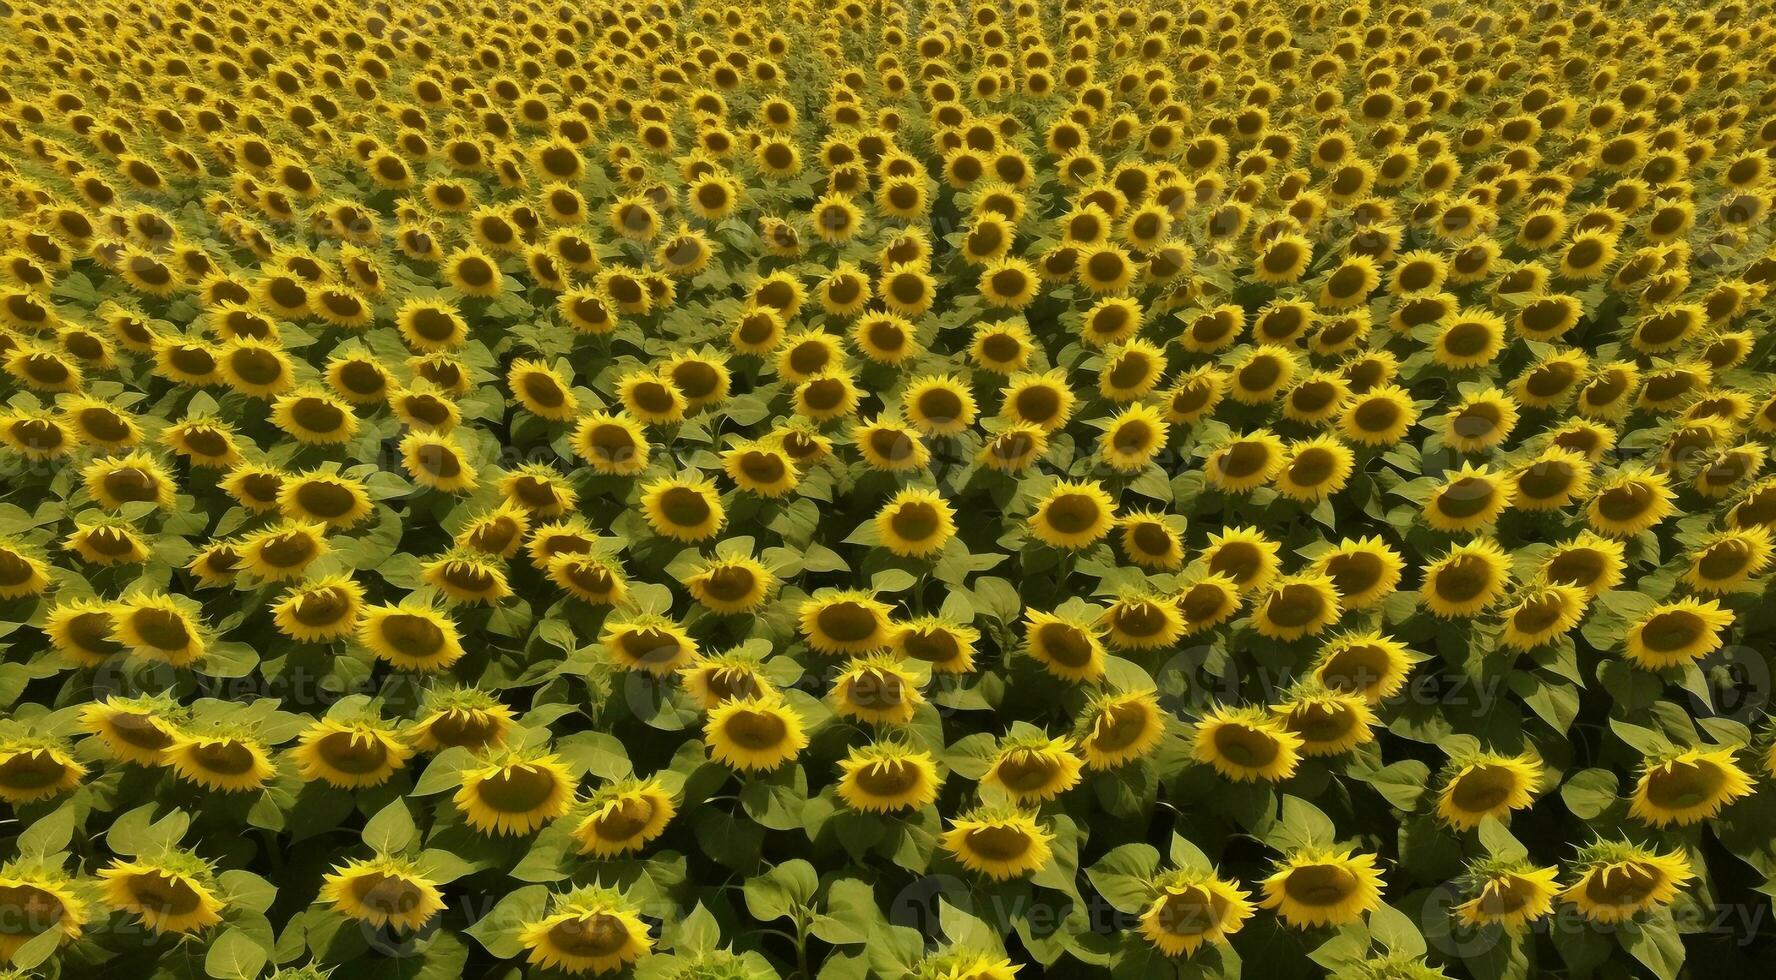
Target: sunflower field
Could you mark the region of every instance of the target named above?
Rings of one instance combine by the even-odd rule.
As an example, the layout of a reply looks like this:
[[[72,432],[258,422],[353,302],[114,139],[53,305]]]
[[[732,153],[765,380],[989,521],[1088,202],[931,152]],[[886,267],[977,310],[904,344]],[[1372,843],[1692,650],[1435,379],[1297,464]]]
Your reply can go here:
[[[1776,5],[1767,0],[1471,0],[276,0],[0,1],[0,980],[629,977],[827,980],[1660,977],[1767,975],[1776,946],[1776,542],[1776,302]]]

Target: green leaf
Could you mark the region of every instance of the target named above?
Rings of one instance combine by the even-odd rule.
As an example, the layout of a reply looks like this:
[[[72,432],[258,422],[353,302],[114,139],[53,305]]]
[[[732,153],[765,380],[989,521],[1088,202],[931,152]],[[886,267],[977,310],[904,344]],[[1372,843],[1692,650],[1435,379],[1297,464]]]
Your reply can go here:
[[[1142,843],[1131,843],[1114,848],[1085,872],[1093,887],[1118,911],[1130,914],[1142,913],[1154,897],[1153,879],[1159,864],[1159,854],[1152,846]]]
[[[395,799],[366,822],[362,835],[363,841],[379,853],[394,854],[405,850],[417,840],[417,831],[410,811],[404,799]]]
[[[761,922],[789,916],[794,909],[806,907],[812,899],[818,886],[818,877],[812,865],[802,859],[795,859],[778,865],[765,874],[748,880],[743,887],[743,895],[749,912],[753,918]]]
[[[252,980],[260,975],[267,963],[269,955],[266,949],[240,929],[231,927],[223,931],[209,949],[204,960],[204,968],[208,976],[222,980]]]

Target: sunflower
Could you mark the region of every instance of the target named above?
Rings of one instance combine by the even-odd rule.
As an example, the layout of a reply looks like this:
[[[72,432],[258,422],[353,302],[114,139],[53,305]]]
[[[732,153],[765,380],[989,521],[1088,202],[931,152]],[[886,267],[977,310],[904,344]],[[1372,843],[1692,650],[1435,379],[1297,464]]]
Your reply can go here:
[[[517,836],[528,834],[568,812],[573,801],[577,781],[558,757],[538,748],[499,750],[479,757],[458,774],[459,785],[451,800],[468,825],[483,834]]]
[[[556,422],[565,422],[573,419],[578,412],[578,399],[571,389],[568,379],[554,367],[542,361],[520,358],[512,362],[506,376],[506,384],[514,399],[527,411],[536,416]]]
[[[697,655],[698,645],[680,625],[663,616],[647,612],[623,618],[613,618],[605,622],[600,641],[614,665],[623,670],[643,671],[662,677],[671,675]]]
[[[385,605],[363,607],[356,628],[356,639],[378,658],[400,669],[427,672],[447,670],[465,655],[456,624],[449,614],[420,604]]]
[[[1631,798],[1630,815],[1655,827],[1687,826],[1716,818],[1723,808],[1755,791],[1752,780],[1734,761],[1734,747],[1712,749],[1689,748],[1646,760]]]
[[[1518,410],[1511,398],[1495,388],[1484,388],[1472,392],[1446,414],[1444,434],[1446,443],[1456,450],[1467,453],[1483,452],[1501,443],[1509,437],[1518,421]]]
[[[1399,442],[1417,421],[1418,411],[1406,390],[1392,384],[1380,384],[1346,402],[1339,416],[1339,429],[1346,439],[1365,446],[1385,446]]]
[[[968,352],[970,358],[980,368],[1001,375],[1012,375],[1027,369],[1034,346],[1034,341],[1027,321],[1019,317],[1005,320],[979,323],[975,328]]]
[[[211,867],[194,853],[168,850],[161,854],[129,860],[118,858],[97,872],[104,902],[114,910],[133,915],[155,933],[193,934],[220,923],[225,907]]]
[[[777,690],[763,671],[763,659],[743,647],[717,654],[698,654],[677,671],[687,695],[700,710],[707,711],[728,700],[761,698]]]
[[[174,507],[177,485],[173,477],[157,458],[143,451],[138,450],[121,457],[99,457],[82,469],[81,476],[87,492],[105,509],[117,511],[132,503],[149,503],[162,510],[170,510]]]
[[[1701,659],[1723,645],[1722,631],[1734,624],[1735,616],[1731,610],[1721,608],[1718,601],[1686,597],[1655,605],[1637,621],[1629,626],[1625,634],[1625,654],[1632,665],[1648,670],[1665,670],[1684,666]]]
[[[930,753],[895,742],[879,742],[851,748],[846,758],[839,762],[840,778],[835,793],[853,810],[868,813],[891,813],[930,806],[936,799],[942,783],[936,761]]]
[[[479,751],[502,744],[513,723],[514,716],[511,710],[492,695],[477,688],[438,687],[427,690],[422,700],[418,716],[406,732],[420,751],[433,752],[459,746]]]
[[[685,396],[671,379],[655,372],[640,370],[627,373],[617,382],[617,393],[625,414],[647,424],[659,426],[676,424],[682,420],[689,406]]]
[[[115,606],[110,602],[93,598],[76,598],[59,602],[49,609],[42,627],[51,647],[80,666],[93,667],[102,664],[124,648],[112,638],[115,627],[113,616]]]
[[[614,973],[652,954],[653,941],[636,908],[615,891],[600,887],[580,888],[552,898],[547,916],[518,923],[517,937],[530,965],[545,970],[554,970],[573,975]]]
[[[1274,285],[1298,281],[1312,259],[1312,244],[1306,236],[1296,233],[1286,233],[1273,239],[1254,255],[1252,274],[1259,282]]]
[[[1174,571],[1182,567],[1184,554],[1181,535],[1164,514],[1141,510],[1127,513],[1117,520],[1118,542],[1129,560],[1145,568],[1156,571]]]
[[[1543,775],[1541,760],[1529,755],[1506,756],[1495,753],[1480,753],[1455,760],[1438,796],[1437,813],[1444,821],[1461,830],[1474,830],[1488,817],[1504,819],[1513,811],[1530,806]]]
[[[694,599],[718,614],[737,614],[751,612],[760,608],[779,585],[778,577],[766,566],[749,555],[719,557],[707,560],[682,580]]]
[[[1025,609],[1025,636],[1027,653],[1052,675],[1074,683],[1098,679],[1103,673],[1105,653],[1098,626],[1093,622],[1068,615],[1033,609]]]
[[[1629,470],[1603,482],[1596,491],[1586,509],[1586,520],[1591,529],[1600,534],[1618,538],[1633,538],[1659,524],[1675,510],[1674,494],[1664,473],[1641,470]]]
[[[92,914],[88,898],[84,897],[76,883],[57,867],[47,861],[19,859],[0,866],[0,914],[7,924],[0,931],[0,963],[11,962],[19,951],[53,929],[56,938],[50,950],[81,938],[84,926]]]
[[[1030,805],[1056,798],[1080,782],[1082,762],[1070,737],[1051,738],[1044,733],[1011,736],[1003,740],[980,781],[982,786],[1008,795],[1019,804]]]
[[[319,780],[337,788],[354,789],[381,785],[389,780],[413,753],[393,726],[372,715],[347,721],[323,718],[304,729],[298,737],[299,744],[290,752],[303,778],[309,781]]]
[[[1184,624],[1184,635],[1193,635],[1207,631],[1233,618],[1242,606],[1241,590],[1233,578],[1224,573],[1193,574],[1180,583],[1176,598],[1177,607]]]
[[[209,790],[230,793],[255,792],[264,788],[277,773],[268,748],[258,737],[246,731],[217,729],[206,732],[176,734],[164,753],[165,764],[181,778]]]
[[[1075,550],[1088,548],[1106,536],[1114,525],[1116,505],[1110,496],[1098,482],[1090,480],[1078,481],[1061,480],[1056,482],[1038,502],[1027,522],[1031,535],[1039,541],[1053,547]]]
[[[607,858],[638,851],[647,843],[662,834],[678,809],[673,797],[656,779],[627,778],[610,783],[596,790],[584,805],[585,815],[574,828],[573,835],[579,845],[579,854]]]
[[[708,539],[719,532],[725,521],[725,512],[713,482],[700,476],[676,477],[659,477],[643,486],[640,501],[648,523],[657,534],[676,540],[692,543]]]
[[[1509,557],[1497,543],[1488,538],[1477,538],[1471,541],[1457,545],[1425,567],[1425,579],[1420,591],[1421,597],[1436,616],[1444,618],[1463,618],[1475,616],[1504,595],[1511,578]]]
[[[150,557],[149,547],[131,523],[121,519],[101,517],[93,521],[77,520],[75,530],[63,540],[63,549],[77,555],[86,562],[102,566],[132,565],[145,563]]]
[[[1547,643],[1572,630],[1584,616],[1591,597],[1584,589],[1568,584],[1550,583],[1529,586],[1520,593],[1521,599],[1504,614],[1504,631],[1499,640],[1504,647],[1516,650],[1530,650]]]
[[[1145,757],[1157,750],[1167,731],[1166,718],[1153,689],[1093,694],[1082,715],[1076,740],[1088,768],[1099,770],[1113,769]]]
[[[331,550],[325,537],[326,525],[286,520],[250,533],[239,539],[237,549],[244,568],[267,582],[280,582],[302,577],[307,568]]]
[[[902,404],[906,419],[925,436],[954,436],[969,428],[978,414],[972,390],[958,377],[946,375],[928,375],[913,380],[902,394]]]
[[[1587,492],[1591,475],[1591,465],[1584,455],[1569,449],[1550,446],[1509,475],[1512,506],[1521,511],[1549,511],[1563,508]]]
[[[179,597],[155,593],[141,592],[119,599],[112,609],[112,630],[109,638],[131,655],[177,667],[189,666],[202,658],[207,649],[207,629],[200,615],[192,611],[192,603]]]
[[[808,743],[804,720],[799,712],[773,691],[756,698],[734,699],[719,703],[709,713],[704,724],[704,735],[712,760],[745,771],[769,771],[796,758]]]
[[[1384,880],[1375,855],[1344,850],[1307,847],[1288,852],[1276,865],[1276,870],[1262,882],[1262,907],[1275,909],[1285,924],[1302,929],[1320,926],[1340,926],[1360,920],[1363,915],[1380,907]]]
[[[330,902],[334,910],[352,920],[368,923],[378,928],[389,927],[405,932],[416,932],[446,907],[438,883],[430,879],[422,869],[409,859],[379,854],[370,860],[353,859],[336,866],[323,877],[319,898]]]
[[[1288,779],[1294,774],[1300,759],[1301,740],[1262,708],[1218,706],[1212,709],[1197,722],[1193,739],[1193,757],[1199,762],[1210,765],[1223,777],[1239,782],[1263,781],[1274,782]]]
[[[1561,890],[1557,883],[1559,868],[1539,867],[1523,862],[1509,862],[1489,858],[1471,869],[1465,880],[1469,883],[1463,894],[1472,896],[1451,910],[1462,923],[1472,927],[1498,925],[1508,932],[1517,933],[1552,912]]]
[[[895,626],[889,644],[898,656],[929,664],[933,672],[949,674],[967,673],[974,669],[974,648],[980,637],[979,631],[970,626],[938,616],[923,616]]]
[[[508,507],[525,511],[532,517],[539,518],[559,517],[574,510],[578,501],[578,493],[554,466],[544,463],[528,463],[503,476],[498,483],[498,489]]]
[[[1140,917],[1139,932],[1163,954],[1173,957],[1188,957],[1205,945],[1220,945],[1228,942],[1228,937],[1238,932],[1254,912],[1250,893],[1240,888],[1236,881],[1220,878],[1206,870],[1181,870],[1163,874],[1152,884],[1156,895]]]
[[[1673,850],[1663,853],[1630,842],[1605,840],[1581,848],[1571,867],[1576,878],[1560,892],[1561,899],[1573,905],[1585,920],[1606,925],[1629,921],[1643,913],[1669,904],[1678,898],[1682,888],[1696,876],[1683,850]]]
[[[940,843],[964,868],[999,881],[1025,877],[1046,867],[1052,859],[1053,832],[1039,824],[1032,814],[1013,808],[990,807],[973,809],[951,820],[951,828],[940,835]]]
[[[479,485],[477,470],[466,457],[463,449],[452,434],[420,431],[412,431],[402,438],[399,444],[403,465],[409,476],[416,482],[430,489],[453,494],[471,491]]]
[[[1145,397],[1157,386],[1163,375],[1166,363],[1165,353],[1159,347],[1139,338],[1106,347],[1098,377],[1098,392],[1105,398],[1115,402],[1126,402]]]
[[[1317,503],[1333,496],[1343,489],[1354,471],[1354,453],[1336,436],[1326,434],[1309,439],[1292,442],[1284,450],[1277,471],[1272,478],[1278,492],[1284,496],[1305,503]]]
[[[165,752],[179,734],[179,723],[183,717],[182,708],[166,695],[149,695],[127,698],[111,695],[100,701],[89,702],[80,713],[80,725],[83,730],[97,737],[111,755],[120,760],[146,766],[158,766],[166,763]]]
[[[1348,634],[1333,638],[1322,647],[1313,668],[1312,676],[1316,683],[1329,690],[1359,694],[1373,706],[1403,690],[1417,660],[1399,641],[1378,632]]]
[[[892,638],[890,619],[891,607],[875,599],[872,592],[852,590],[823,590],[803,601],[798,611],[799,628],[811,649],[819,653],[854,656],[869,654],[887,646]]]
[[[1205,461],[1204,474],[1210,484],[1226,493],[1243,493],[1268,483],[1281,471],[1285,459],[1283,442],[1268,430],[1261,429],[1241,436],[1230,437],[1211,452]]]
[[[953,508],[934,491],[920,488],[907,488],[896,493],[875,516],[874,523],[878,537],[891,554],[902,557],[925,558],[940,552],[956,531]]]
[[[1478,466],[1464,462],[1455,473],[1447,475],[1443,484],[1432,491],[1424,506],[1424,518],[1434,529],[1447,532],[1472,532],[1492,524],[1512,504],[1512,486],[1502,475],[1492,473],[1490,467],[1484,464]]]
[[[629,476],[639,474],[647,468],[651,456],[649,442],[641,425],[625,415],[596,412],[578,419],[570,442],[576,455],[600,475]]]
[[[285,635],[302,642],[331,642],[351,635],[356,631],[364,597],[364,589],[347,574],[325,576],[288,589],[272,608],[274,625]]]
[[[879,724],[907,724],[926,700],[918,689],[921,683],[919,676],[899,666],[899,657],[884,653],[864,656],[852,660],[834,680],[829,696],[835,712],[841,717]]]
[[[1057,371],[1043,374],[1023,373],[1013,375],[1005,391],[1001,416],[1009,421],[1031,425],[1048,433],[1064,427],[1071,415],[1076,398],[1063,373]]]
[[[88,772],[87,767],[74,759],[66,743],[55,736],[15,735],[0,736],[0,799],[16,807],[47,799],[76,789]]]
[[[1773,549],[1768,530],[1760,525],[1744,529],[1730,528],[1715,532],[1698,542],[1690,551],[1688,568],[1683,579],[1698,591],[1717,594],[1730,591],[1753,576],[1761,574],[1772,562]]]
[[[1099,457],[1115,471],[1133,473],[1143,470],[1166,444],[1170,428],[1159,411],[1145,404],[1134,403],[1107,420],[1099,449]]]
[[[1228,577],[1241,592],[1257,591],[1267,587],[1279,570],[1278,552],[1281,546],[1255,527],[1230,527],[1221,532],[1211,532],[1206,546],[1198,559],[1211,573]]]

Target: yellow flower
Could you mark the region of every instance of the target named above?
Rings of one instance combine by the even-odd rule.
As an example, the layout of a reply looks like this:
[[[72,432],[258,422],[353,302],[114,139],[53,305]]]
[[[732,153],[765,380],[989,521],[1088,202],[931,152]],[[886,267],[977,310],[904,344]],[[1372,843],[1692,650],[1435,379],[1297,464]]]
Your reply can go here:
[[[886,647],[892,640],[889,616],[892,607],[875,599],[872,593],[852,590],[836,591],[824,590],[802,602],[798,612],[800,630],[813,651],[827,654],[857,656],[871,653]]]
[[[1499,925],[1509,932],[1519,932],[1532,923],[1550,913],[1561,890],[1556,882],[1560,869],[1553,867],[1540,868],[1525,864],[1507,865],[1487,862],[1469,877],[1473,884],[1464,894],[1474,896],[1452,908],[1455,916],[1468,926]]]
[[[1528,650],[1549,642],[1571,630],[1584,617],[1591,595],[1575,585],[1561,584],[1532,585],[1519,594],[1523,597],[1504,614],[1504,631],[1500,639],[1501,644],[1511,649]]]
[[[347,721],[324,718],[311,724],[299,736],[299,745],[290,752],[305,780],[319,780],[337,788],[353,789],[381,785],[403,766],[414,750],[406,746],[392,726],[372,717]]]
[[[840,779],[835,793],[852,809],[868,813],[890,813],[930,806],[936,799],[943,782],[931,753],[894,742],[878,742],[850,749],[846,758],[839,761]]]
[[[1210,484],[1227,493],[1240,493],[1254,489],[1267,483],[1281,471],[1285,460],[1283,442],[1269,431],[1261,429],[1254,432],[1226,440],[1207,457],[1203,473]]]
[[[1077,740],[1088,767],[1094,769],[1112,769],[1144,757],[1157,750],[1164,737],[1167,727],[1164,713],[1152,689],[1116,693],[1095,694],[1087,705],[1080,722],[1081,733]]]
[[[370,860],[352,859],[334,867],[323,879],[319,897],[331,903],[333,908],[346,917],[378,927],[389,927],[406,932],[416,932],[446,907],[438,885],[411,861],[403,858],[380,855]]]
[[[713,482],[699,476],[686,477],[661,477],[642,487],[641,502],[646,520],[657,534],[683,542],[695,542],[705,540],[718,534],[725,521],[725,512]]]
[[[1734,761],[1734,748],[1725,747],[1716,749],[1693,748],[1646,760],[1631,798],[1630,815],[1655,827],[1686,826],[1715,818],[1723,808],[1755,791],[1752,780]]]
[[[1028,654],[1039,662],[1048,673],[1067,681],[1078,682],[1095,680],[1103,674],[1105,653],[1096,625],[1067,616],[1034,609],[1025,609],[1026,643]]]
[[[572,975],[614,973],[652,954],[653,940],[637,911],[613,891],[601,888],[581,888],[552,899],[549,914],[538,920],[519,923],[518,940],[526,950],[528,964],[546,970],[557,970]]]
[[[625,779],[600,787],[585,804],[585,815],[574,828],[573,835],[580,845],[579,853],[600,858],[608,858],[637,851],[662,833],[678,810],[671,794],[656,780]]]
[[[1261,907],[1276,909],[1279,916],[1287,925],[1304,929],[1319,926],[1339,926],[1358,921],[1364,914],[1380,907],[1384,880],[1375,855],[1343,850],[1305,848],[1291,851],[1278,861],[1276,870],[1263,881]]]
[[[1015,809],[987,808],[970,811],[952,820],[951,827],[940,836],[940,843],[964,868],[988,876],[997,882],[1024,877],[1046,867],[1052,859],[1053,832],[1039,824],[1031,814]]]
[[[1503,819],[1512,811],[1530,806],[1543,774],[1541,761],[1529,755],[1505,756],[1494,753],[1481,753],[1458,761],[1439,794],[1436,813],[1457,829],[1470,830],[1477,828],[1488,817]]]
[[[1097,481],[1062,481],[1057,482],[1038,502],[1028,521],[1031,535],[1039,541],[1054,547],[1077,550],[1089,547],[1106,536],[1114,525],[1116,504]]]
[[[844,671],[835,678],[829,698],[837,715],[878,724],[907,724],[926,700],[918,689],[920,681],[916,675],[899,666],[899,658],[889,654],[873,654],[852,660]]]
[[[524,836],[568,812],[573,802],[576,780],[555,755],[534,749],[499,751],[480,758],[459,773],[460,784],[453,796],[453,804],[469,826],[486,835]]]
[[[1593,531],[1616,538],[1633,538],[1662,522],[1674,511],[1673,492],[1664,473],[1630,470],[1600,484],[1586,510],[1586,520]]]
[[[201,658],[207,649],[206,628],[200,616],[190,610],[189,603],[173,596],[144,592],[124,597],[113,606],[111,639],[132,655],[178,667],[189,666]]]
[[[1281,546],[1255,527],[1231,527],[1222,532],[1211,532],[1199,560],[1212,573],[1225,576],[1242,592],[1261,590],[1268,585],[1279,570],[1278,553]]]
[[[134,915],[155,933],[193,934],[221,922],[225,907],[209,866],[191,853],[174,851],[156,856],[132,860],[114,859],[110,865],[98,871],[105,903],[118,911]]]
[[[1215,707],[1197,723],[1193,743],[1193,755],[1196,760],[1210,765],[1223,777],[1240,782],[1263,780],[1271,782],[1286,780],[1294,774],[1300,758],[1301,740],[1262,708]]]
[[[8,925],[0,934],[0,963],[10,962],[18,951],[41,935],[54,930],[57,935],[55,947],[81,938],[85,924],[92,915],[88,900],[82,896],[76,884],[50,863],[25,859],[9,862],[0,868],[0,914],[5,916]]]
[[[1405,685],[1416,660],[1403,644],[1381,633],[1350,633],[1325,643],[1313,668],[1314,681],[1330,690],[1360,694],[1373,706],[1399,692]]]
[[[768,692],[759,698],[723,700],[710,711],[704,725],[704,738],[715,761],[743,771],[764,771],[774,769],[796,758],[808,743],[804,721],[799,713],[774,692]]]
[[[366,606],[362,611],[356,627],[356,639],[377,657],[400,669],[427,672],[445,671],[465,654],[456,624],[448,614],[422,605],[385,605]]]
[[[980,638],[979,631],[972,627],[937,616],[926,616],[896,625],[891,638],[891,648],[900,656],[929,664],[935,673],[958,674],[974,670],[974,645]]]
[[[925,558],[938,553],[955,533],[954,510],[935,491],[918,488],[907,488],[896,493],[876,516],[874,522],[879,539],[889,552],[900,557]]]
[[[164,752],[165,763],[181,778],[210,790],[232,793],[257,791],[264,788],[276,773],[269,751],[265,745],[249,733],[224,730],[218,730],[206,733],[178,733]]]
[[[1496,542],[1485,538],[1477,538],[1453,548],[1426,566],[1421,597],[1436,616],[1444,618],[1464,618],[1476,616],[1504,595],[1511,576],[1508,556]]]
[[[1734,624],[1735,616],[1731,609],[1723,609],[1716,600],[1705,601],[1687,597],[1655,605],[1625,632],[1626,656],[1633,665],[1646,670],[1664,670],[1680,667],[1699,660],[1723,645],[1722,631]]]
[[[1502,476],[1492,473],[1490,467],[1484,464],[1477,466],[1464,462],[1455,473],[1447,475],[1443,485],[1433,490],[1424,507],[1425,520],[1435,529],[1447,532],[1471,532],[1494,523],[1512,502],[1512,487]]]
[[[0,799],[17,807],[43,800],[71,791],[78,787],[88,771],[86,766],[76,761],[71,754],[66,743],[57,738],[27,735],[8,735],[0,738]]]
[[[1140,917],[1139,932],[1161,952],[1172,957],[1189,956],[1205,945],[1220,945],[1228,942],[1228,937],[1238,932],[1254,912],[1250,893],[1241,889],[1236,881],[1217,877],[1207,870],[1172,871],[1154,882],[1157,894]]]
[[[1586,920],[1606,925],[1628,921],[1642,913],[1672,903],[1687,883],[1696,877],[1684,852],[1676,849],[1663,853],[1623,841],[1602,841],[1583,848],[1571,867],[1578,877],[1562,890],[1560,898],[1573,905]]]
[[[330,575],[288,589],[272,608],[273,620],[279,631],[296,640],[306,642],[330,642],[352,635],[356,630],[363,603],[363,588],[348,575]]]

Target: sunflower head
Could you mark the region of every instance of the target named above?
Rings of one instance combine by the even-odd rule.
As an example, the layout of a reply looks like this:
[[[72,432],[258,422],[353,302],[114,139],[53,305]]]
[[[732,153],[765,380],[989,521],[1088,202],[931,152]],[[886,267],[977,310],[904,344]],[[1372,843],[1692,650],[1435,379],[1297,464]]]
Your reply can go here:
[[[446,905],[439,887],[415,862],[402,857],[378,855],[370,859],[353,859],[335,867],[323,878],[320,897],[330,902],[335,910],[349,918],[379,927],[390,927],[407,933],[419,930]]]
[[[663,832],[678,808],[673,796],[658,780],[628,778],[599,787],[581,807],[584,814],[572,833],[580,845],[580,853],[605,858],[636,851]]]
[[[139,856],[132,860],[117,859],[97,873],[105,903],[114,909],[133,915],[156,933],[192,934],[219,923],[225,906],[212,869],[207,862],[190,852],[167,851],[153,856]]]
[[[539,919],[518,924],[518,940],[526,951],[527,960],[533,967],[573,974],[617,972],[652,953],[653,941],[635,906],[614,890],[596,886],[580,888],[552,897],[547,914]]]

